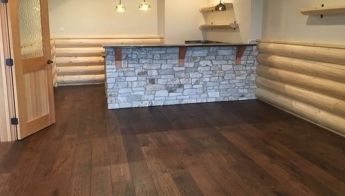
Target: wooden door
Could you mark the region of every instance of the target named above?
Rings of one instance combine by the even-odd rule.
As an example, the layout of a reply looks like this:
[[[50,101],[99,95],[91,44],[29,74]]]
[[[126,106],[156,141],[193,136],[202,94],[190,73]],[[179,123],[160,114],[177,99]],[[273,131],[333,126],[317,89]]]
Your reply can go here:
[[[48,8],[47,0],[10,0],[8,6],[9,6],[12,36],[13,54],[15,74],[16,91],[17,111],[19,124],[18,125],[18,139],[22,139],[47,127],[55,123],[55,113],[52,69],[50,41],[49,27]]]
[[[11,54],[10,50],[11,48],[10,44],[10,40],[8,36],[9,32],[7,20],[8,19],[7,14],[7,5],[4,3],[0,3],[0,128],[0,142],[6,142],[13,141],[17,140],[17,130],[15,125],[11,125],[11,118],[16,116],[15,106],[14,99],[14,87],[13,83],[12,76],[13,71],[11,66],[7,66],[6,59],[10,58]]]

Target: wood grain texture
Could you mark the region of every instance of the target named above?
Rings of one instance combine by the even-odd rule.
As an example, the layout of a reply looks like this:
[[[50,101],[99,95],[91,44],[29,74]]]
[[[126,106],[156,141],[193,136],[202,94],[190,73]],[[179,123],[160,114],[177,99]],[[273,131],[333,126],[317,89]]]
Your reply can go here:
[[[345,66],[341,65],[311,61],[301,59],[285,57],[265,54],[260,54],[257,58],[259,64],[277,68],[298,73],[306,74],[317,77],[322,78],[329,79],[341,82],[345,82]]]
[[[57,81],[58,81],[60,86],[86,85],[96,84],[100,84],[104,83],[105,78],[104,74],[98,74],[92,75],[89,73],[86,75],[70,75],[66,74],[65,76],[59,76],[57,77]],[[94,74],[93,72],[92,74]]]
[[[342,5],[329,7],[328,6],[324,7],[318,7],[308,8],[301,10],[301,13],[305,15],[338,15],[340,14],[345,15],[345,6],[343,3]]]
[[[335,98],[322,94],[306,90],[302,88],[297,87],[285,83],[279,82],[258,76],[256,80],[256,83],[259,88],[261,88],[279,93],[301,101],[330,112],[336,114],[340,116],[345,116],[345,101]]]
[[[258,47],[260,53],[294,58],[314,61],[326,63],[331,63],[341,65],[345,65],[345,48],[336,48],[332,46],[327,47],[327,45],[318,47],[312,45],[308,46],[308,44],[303,45],[301,44],[292,44],[284,43],[276,42],[278,43],[271,42],[267,42],[261,41]]]
[[[5,60],[8,56],[8,44],[6,18],[5,6],[0,5],[0,10],[0,128],[1,126],[0,133],[0,142],[11,141],[15,140],[15,138],[12,138],[11,129],[9,120],[10,120],[9,94],[10,94],[8,82],[9,73],[9,69],[5,64]]]
[[[1,113],[2,123],[0,131],[1,138],[0,141],[15,141],[17,138],[17,131],[16,126],[10,125],[9,118],[15,116],[16,112],[17,112],[15,106],[13,95],[15,92],[15,83],[12,79],[12,74],[13,68],[5,67],[5,57],[10,57],[10,50],[9,45],[11,42],[8,36],[9,29],[7,27],[7,23],[6,10],[3,4],[0,8],[0,21],[1,25],[0,36],[0,44],[1,42],[0,50],[0,54],[2,59],[0,65],[1,63],[1,72],[2,86],[1,93],[3,93],[0,98],[3,102],[3,109]],[[8,23],[11,24],[11,22]]]
[[[85,74],[89,74],[87,75],[94,74],[104,74],[104,66],[75,66],[71,67],[61,67],[57,68],[57,72],[67,76],[68,75]]]
[[[136,43],[140,44],[159,43],[163,41],[164,40],[160,37],[149,37],[117,38],[107,38],[103,36],[98,36],[100,37],[93,37],[95,38],[87,37],[66,37],[68,38],[56,37],[52,39],[54,39],[56,48],[75,48],[96,47],[103,47],[103,44],[123,44]]]
[[[295,86],[302,87],[310,91],[317,92],[344,100],[345,100],[345,91],[342,89],[345,89],[345,82],[338,82],[333,80],[320,78],[320,77],[311,76],[307,74],[293,72],[287,71],[277,68],[267,66],[263,65],[257,65],[257,75],[270,79],[283,82],[284,83],[291,84]]]
[[[179,47],[179,66],[184,66],[185,60],[187,49],[186,47]]]
[[[273,92],[269,90],[259,88],[256,93],[258,98],[266,102],[274,105],[282,109],[295,114],[319,125],[329,129],[339,134],[340,135],[345,136],[345,132],[342,130],[345,130],[345,117],[341,116],[319,109],[318,107],[312,106],[307,103],[302,102],[281,94]]]
[[[243,57],[246,47],[247,46],[238,46],[236,50],[236,65],[240,65],[241,63],[242,55]]]
[[[103,38],[99,37],[97,38],[54,38],[52,42],[54,43],[53,45],[55,53],[54,60],[55,58],[57,69],[56,84],[57,86],[78,85],[97,84],[104,83],[104,51],[103,44],[113,44],[138,43],[136,44],[161,43],[163,39],[158,37],[126,38]],[[69,67],[68,70],[75,69],[84,70],[82,71],[67,71],[64,67]],[[98,69],[90,69],[89,65],[90,66],[100,66]],[[120,66],[120,61],[116,61],[116,65]],[[101,71],[99,68],[103,68]]]
[[[247,101],[185,105],[106,111],[106,99],[103,85],[92,86],[60,87],[56,89],[57,115],[57,124],[22,141],[11,144],[0,144],[0,195],[174,195],[343,195],[345,191],[345,139],[332,133],[259,101]]]
[[[232,24],[205,24],[200,26],[199,28],[202,30],[235,30],[239,28],[239,24],[235,23],[230,23]]]
[[[283,42],[261,41],[258,47],[259,51],[257,73],[257,84],[258,88],[257,93],[258,98],[275,106],[292,113],[307,120],[341,135],[345,135],[345,112],[345,74],[345,48],[338,46],[319,45]]]
[[[23,58],[21,51],[20,34],[20,21],[21,19],[18,14],[18,8],[20,1],[15,0],[8,3],[11,32],[11,40],[13,53],[15,77],[15,91],[17,110],[17,116],[19,120],[19,124],[17,127],[18,139],[22,139],[35,132],[39,131],[43,128],[47,127],[55,122],[55,112],[54,99],[53,84],[52,67],[46,63],[51,57],[51,44],[49,28],[48,5],[47,0],[40,0],[40,8],[43,52],[42,56],[33,58]],[[27,67],[29,66],[33,69]]]

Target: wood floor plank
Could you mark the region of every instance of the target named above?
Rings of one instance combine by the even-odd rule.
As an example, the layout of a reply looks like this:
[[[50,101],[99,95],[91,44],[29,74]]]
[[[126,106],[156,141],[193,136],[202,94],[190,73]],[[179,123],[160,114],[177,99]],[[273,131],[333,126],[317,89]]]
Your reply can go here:
[[[56,124],[20,142],[0,144],[0,195],[74,195],[78,196],[99,195],[129,196],[136,195],[187,195],[264,195],[345,195],[345,139],[259,101],[246,101],[196,104],[115,110],[107,110],[104,85],[65,87],[56,89]]]
[[[184,170],[180,170],[175,172],[172,174],[172,177],[180,193],[180,195],[185,196],[200,196],[204,194],[202,192],[196,183],[193,178],[188,171]]]
[[[91,182],[92,156],[92,152],[91,141],[88,140],[78,144],[76,148],[74,165],[73,166],[72,176],[71,183],[70,191],[69,195],[78,196],[90,195],[91,193]]]
[[[179,190],[170,173],[165,173],[155,172],[152,177],[153,179],[154,184],[156,188],[157,194],[160,196],[179,196],[180,194]]]
[[[255,124],[251,126],[258,130],[263,134],[264,133],[265,138],[269,139],[287,147],[305,159],[323,169],[327,171],[337,178],[344,182],[345,180],[345,172],[343,172],[345,169],[344,160],[343,158],[345,155],[344,143],[342,142],[343,138],[339,137],[333,138],[334,135],[324,131],[323,129],[315,127],[314,131],[310,133],[310,128],[311,124],[307,123],[296,122],[292,123],[287,123],[283,121],[276,122],[267,124]],[[250,127],[245,128],[249,129]],[[299,134],[302,132],[303,134]]]
[[[334,194],[340,194],[345,192],[345,183],[341,182],[335,177],[316,165],[303,158],[298,154],[293,151],[289,148],[281,144],[271,140],[268,140],[261,135],[259,130],[246,126],[243,129],[246,134],[246,140],[254,141],[254,139],[260,143],[268,148],[274,149],[281,156],[281,160],[284,160],[283,164],[291,163],[292,164],[291,168],[300,175],[307,176],[301,181],[304,183],[309,183],[309,187],[313,187],[316,188],[317,192],[322,192],[325,194],[335,191]],[[308,170],[301,169],[303,168],[308,168]],[[257,140],[258,137],[262,140]],[[254,134],[257,137],[253,137]]]
[[[145,161],[141,161],[139,162],[133,162],[129,163],[130,173],[131,171],[133,185],[135,190],[135,194],[138,195],[153,196],[158,195],[157,191],[152,178],[152,174],[150,173],[147,165]]]
[[[111,180],[111,170],[110,166],[97,166],[99,167],[94,167],[92,168],[91,185],[91,195],[98,195],[107,196],[111,196],[113,192],[113,188]]]
[[[314,195],[316,194],[308,187],[301,183],[295,175],[288,170],[284,169],[281,165],[275,163],[269,156],[264,153],[260,152],[260,147],[252,145],[239,136],[237,133],[231,132],[224,132],[225,137],[231,142],[237,146],[243,153],[247,154],[252,159],[261,167],[267,172],[275,176],[277,180],[280,180],[281,184],[285,183],[290,188],[291,194]]]

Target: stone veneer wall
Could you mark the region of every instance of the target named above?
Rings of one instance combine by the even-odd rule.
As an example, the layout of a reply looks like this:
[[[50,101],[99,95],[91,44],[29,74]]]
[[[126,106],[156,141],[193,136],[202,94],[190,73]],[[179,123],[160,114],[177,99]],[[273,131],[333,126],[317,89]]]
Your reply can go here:
[[[195,103],[256,99],[255,95],[256,47],[252,46],[248,46],[242,58],[241,65],[235,65],[236,47],[188,47],[184,66],[178,66],[179,49],[174,47],[147,47],[122,48],[122,68],[115,68],[114,48],[106,48],[106,85],[109,110],[110,109],[169,105]]]

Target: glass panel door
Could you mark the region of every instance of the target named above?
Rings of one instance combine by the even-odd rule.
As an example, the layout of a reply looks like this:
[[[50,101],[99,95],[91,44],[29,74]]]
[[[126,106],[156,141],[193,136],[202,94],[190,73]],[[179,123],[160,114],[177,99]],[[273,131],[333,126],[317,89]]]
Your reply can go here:
[[[30,135],[47,127],[55,122],[54,95],[53,86],[52,65],[50,60],[51,56],[48,9],[48,0],[17,0],[11,6],[14,21],[13,22],[16,26],[14,34],[16,70],[16,79],[19,123],[18,138],[22,139]]]
[[[43,50],[43,46],[41,16],[41,9],[40,0],[18,0],[18,8],[20,32],[21,51],[23,59],[31,58],[40,57],[44,56]]]

